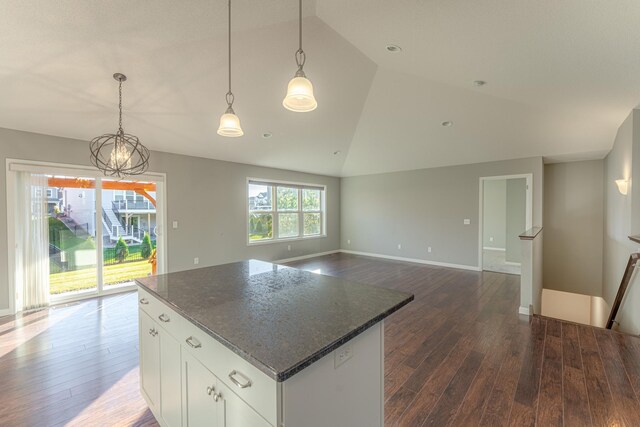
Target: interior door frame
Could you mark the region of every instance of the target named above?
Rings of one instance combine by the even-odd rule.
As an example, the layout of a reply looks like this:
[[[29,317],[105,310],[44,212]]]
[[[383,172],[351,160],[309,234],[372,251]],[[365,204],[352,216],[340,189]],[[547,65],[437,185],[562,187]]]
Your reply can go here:
[[[76,174],[90,178],[96,178],[96,219],[100,217],[97,207],[101,206],[102,192],[102,179],[113,179],[113,177],[106,176],[94,167],[80,165],[7,158],[5,171],[6,179],[7,225],[7,275],[9,296],[9,307],[7,311],[0,310],[0,315],[14,315],[18,312],[17,305],[17,291],[15,285],[15,252],[17,245],[15,230],[16,219],[13,204],[16,196],[15,191],[15,172],[22,171],[29,171],[33,173],[68,175]],[[158,258],[158,274],[166,272],[168,267],[167,260],[166,222],[167,214],[166,192],[167,184],[166,172],[149,172],[135,177],[141,181],[147,180],[155,182],[158,186],[156,193],[159,206],[156,210],[156,228],[160,223],[160,242],[157,246],[157,250],[160,254]],[[112,294],[135,289],[135,285],[104,290],[102,257],[98,257],[98,264],[102,266],[97,269],[97,281],[96,291],[78,295],[56,298],[52,305]],[[96,224],[96,235],[102,235],[102,221],[98,220]],[[102,239],[96,239],[96,253],[102,249]]]
[[[526,179],[526,205],[525,209],[526,219],[525,218],[526,229],[532,228],[533,216],[533,176],[532,172],[527,174],[520,174],[482,177],[479,178],[479,220],[478,243],[478,265],[479,271],[483,271],[484,225],[484,185],[485,181],[498,180],[517,179],[522,178]]]

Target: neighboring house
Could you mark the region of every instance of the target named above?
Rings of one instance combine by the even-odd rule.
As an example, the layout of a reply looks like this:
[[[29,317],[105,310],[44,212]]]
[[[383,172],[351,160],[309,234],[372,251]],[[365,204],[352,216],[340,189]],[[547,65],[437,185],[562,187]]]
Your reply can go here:
[[[254,196],[249,196],[249,210],[272,210],[271,191],[261,192]]]
[[[156,209],[149,200],[133,191],[117,190],[102,190],[102,211],[103,239],[105,245],[112,245],[121,237],[129,243],[141,243],[145,233],[149,233],[151,239],[156,240]],[[96,193],[93,189],[70,188],[48,188],[52,194],[49,211],[52,216],[55,210],[54,206],[58,206],[66,225],[71,229],[77,230],[82,229],[92,236],[96,235],[95,213]],[[155,192],[150,192],[151,197],[156,198]]]

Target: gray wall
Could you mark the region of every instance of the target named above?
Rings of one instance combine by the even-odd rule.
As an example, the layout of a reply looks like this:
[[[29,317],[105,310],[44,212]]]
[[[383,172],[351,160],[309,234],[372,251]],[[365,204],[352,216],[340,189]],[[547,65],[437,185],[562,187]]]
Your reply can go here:
[[[174,220],[180,221],[177,231],[167,226],[168,270],[175,271],[194,268],[193,257],[200,257],[200,267],[251,258],[274,260],[340,249],[340,178],[314,175],[200,158],[152,152],[150,171],[167,173],[167,224]],[[246,177],[253,177],[315,183],[327,185],[327,237],[289,243],[293,249],[287,252],[287,243],[277,243],[247,247],[246,239]],[[0,309],[8,308],[8,289],[6,196],[5,173],[6,158],[43,161],[71,164],[88,165],[89,149],[87,142],[0,128],[0,160],[2,164],[0,191],[0,269]]]
[[[603,236],[604,224],[604,160],[565,163],[549,164],[545,165],[544,217],[545,227],[544,250],[544,287],[549,289],[602,297]]]
[[[488,180],[484,181],[483,234],[483,246],[493,248],[506,249],[506,214],[507,210],[506,187],[506,180],[502,179],[500,180]]]
[[[631,181],[640,182],[640,162],[637,158],[640,154],[640,119],[638,110],[634,110],[619,128],[612,150],[604,160],[605,225],[604,232],[603,297],[610,306],[613,302],[630,253],[640,250],[637,245],[628,240],[628,235],[640,233],[640,210],[633,210],[633,200],[637,201],[640,197],[640,185],[634,185]],[[621,330],[636,334],[640,332],[640,277],[637,273],[631,284],[618,316]],[[614,180],[626,178],[630,180],[630,187],[626,196],[619,193]]]
[[[506,183],[506,249],[505,258],[507,262],[521,263],[522,255],[522,245],[519,236],[522,232],[526,230],[526,178],[516,178],[514,179],[508,179]]]
[[[533,225],[542,225],[543,163],[541,157],[419,170],[342,178],[341,204],[342,248],[349,250],[478,267],[479,177],[533,173]],[[465,218],[471,219],[471,225],[462,225]],[[432,246],[432,253],[427,252],[427,246]],[[402,250],[397,249],[398,244],[402,244]]]

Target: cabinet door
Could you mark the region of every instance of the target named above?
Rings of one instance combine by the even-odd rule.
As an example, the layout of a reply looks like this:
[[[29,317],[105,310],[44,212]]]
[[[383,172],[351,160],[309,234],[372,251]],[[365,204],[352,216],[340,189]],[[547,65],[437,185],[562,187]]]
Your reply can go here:
[[[185,414],[184,415],[185,426],[192,427],[219,427],[218,417],[220,405],[214,399],[214,395],[218,392],[215,376],[186,350],[182,348],[183,384],[183,401]]]
[[[139,309],[139,316],[140,356],[140,368],[141,386],[142,392],[146,395],[149,405],[156,409],[160,409],[160,341],[158,335],[158,325],[143,311]]]
[[[271,427],[271,425],[251,407],[239,397],[228,387],[220,381],[218,381],[218,393],[220,393],[219,403],[221,403],[220,409],[221,426],[228,427]]]
[[[164,329],[160,328],[160,371],[161,409],[162,417],[167,425],[171,427],[180,427],[182,423],[181,363],[181,351],[180,344],[171,336]]]

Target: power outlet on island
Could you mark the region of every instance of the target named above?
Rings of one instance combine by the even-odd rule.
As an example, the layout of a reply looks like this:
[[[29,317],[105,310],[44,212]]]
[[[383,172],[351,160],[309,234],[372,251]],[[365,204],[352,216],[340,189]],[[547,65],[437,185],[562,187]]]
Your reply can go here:
[[[347,361],[353,357],[353,349],[351,344],[348,344],[341,347],[335,351],[334,366],[335,369],[347,362]]]
[[[199,258],[197,257],[195,257],[193,263],[194,261],[194,265],[198,265],[199,263]]]

